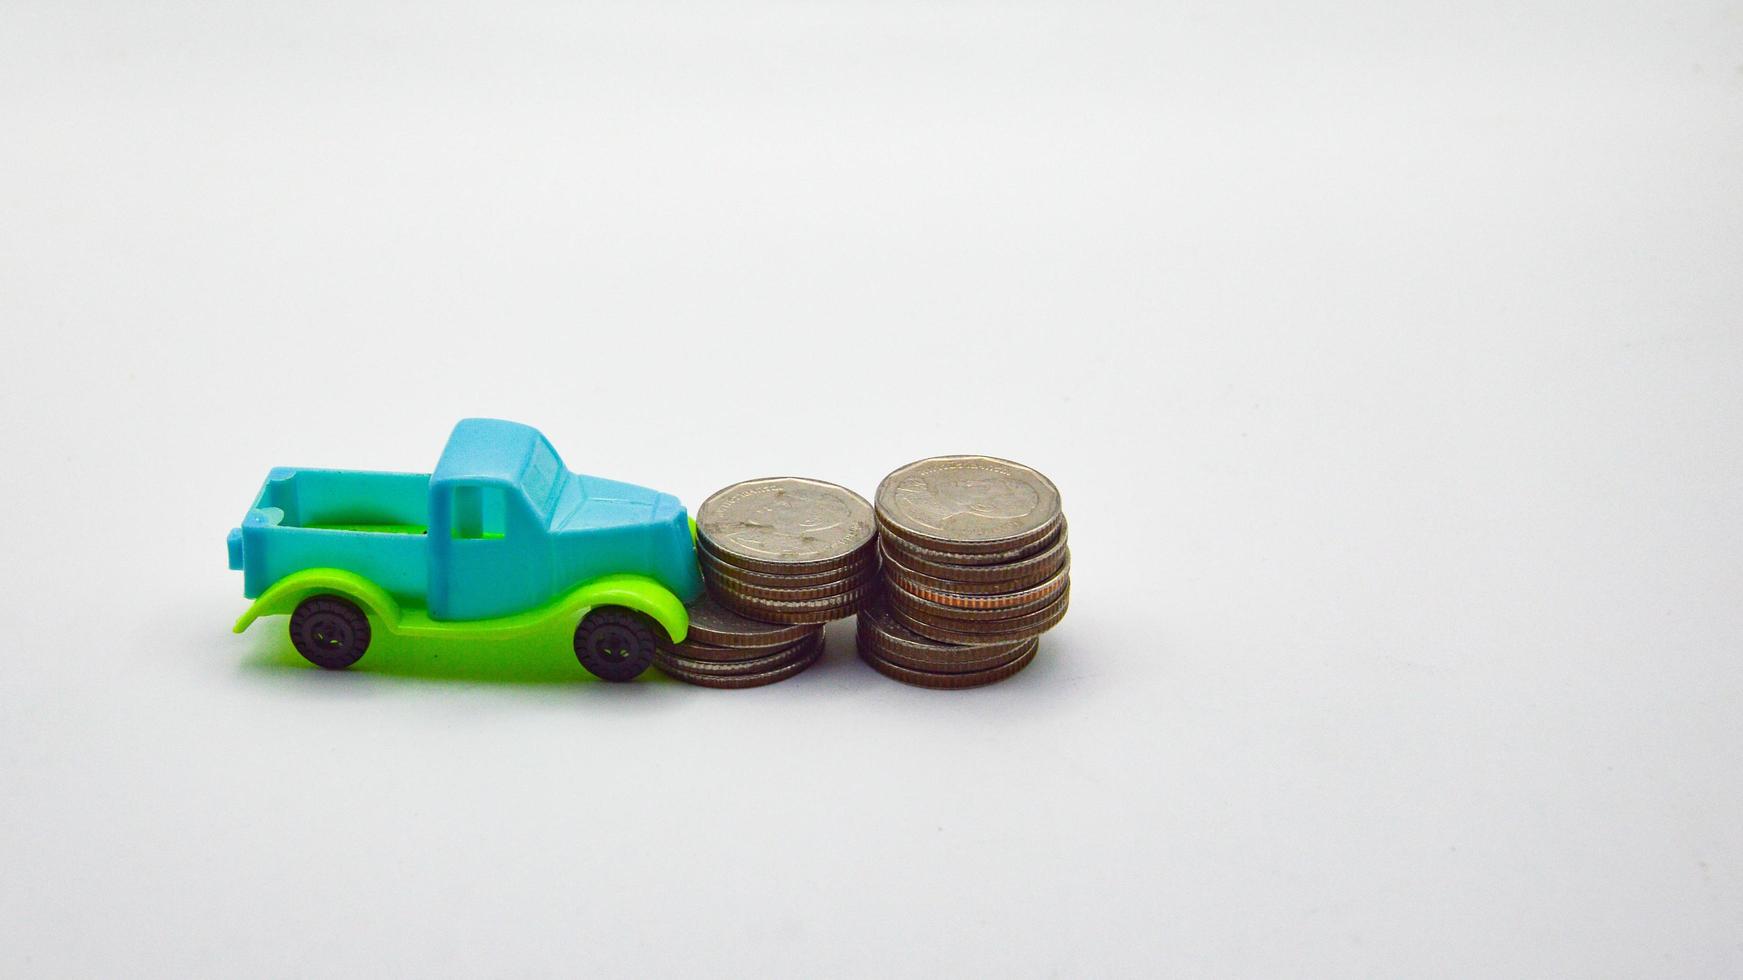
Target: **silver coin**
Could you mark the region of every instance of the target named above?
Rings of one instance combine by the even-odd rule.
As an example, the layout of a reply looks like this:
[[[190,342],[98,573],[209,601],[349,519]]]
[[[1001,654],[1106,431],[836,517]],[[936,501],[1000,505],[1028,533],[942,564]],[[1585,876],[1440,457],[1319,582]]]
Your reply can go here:
[[[713,646],[752,650],[772,650],[805,638],[816,628],[803,624],[778,624],[747,618],[705,596],[686,608],[689,616],[689,630],[687,641],[696,641]]]
[[[772,684],[789,678],[810,668],[821,658],[823,643],[818,643],[811,654],[801,659],[771,670],[750,674],[721,675],[711,674],[689,669],[674,663],[655,664],[661,672],[676,679],[698,686],[726,689],[748,688]]]
[[[741,581],[732,576],[717,572],[706,572],[704,576],[708,586],[715,593],[727,593],[733,596],[787,602],[827,599],[842,596],[863,587],[875,578],[875,571],[864,570],[853,577],[818,585],[795,587],[769,587]]]
[[[896,534],[940,551],[973,553],[1007,551],[1050,534],[1062,514],[1059,492],[1053,483],[1035,469],[1014,462],[984,456],[966,455],[937,457],[912,463],[895,470],[882,481],[876,493],[876,512],[886,527]]]
[[[884,561],[881,571],[886,580],[897,583],[912,593],[923,595],[929,590],[965,596],[994,596],[1035,587],[1069,569],[1069,551],[1056,555],[1053,563],[1034,567],[1017,577],[1002,581],[951,580],[918,573],[894,559]]]
[[[879,553],[887,574],[893,571],[887,566],[897,563],[906,574],[929,577],[965,586],[975,582],[1002,587],[1004,583],[1027,579],[1041,581],[1056,571],[1069,553],[1064,520],[1054,535],[1017,551],[1017,555],[994,563],[979,562],[968,564],[942,558],[956,558],[929,549],[921,550],[889,534],[879,535]]]
[[[771,653],[749,659],[727,660],[701,659],[684,655],[684,651],[672,652],[660,651],[655,654],[653,662],[663,668],[670,666],[682,671],[720,676],[727,676],[765,673],[814,656],[818,653],[817,647],[823,642],[821,629],[812,636]]]
[[[878,581],[871,580],[855,590],[829,599],[783,602],[739,595],[726,591],[715,589],[710,593],[716,601],[744,616],[776,623],[801,624],[820,624],[854,615],[878,593]]]
[[[861,560],[860,551],[869,547],[876,531],[871,505],[856,493],[834,484],[803,478],[783,477],[745,481],[721,490],[704,501],[696,514],[698,537],[714,555],[730,563],[761,571],[819,571]]]
[[[945,673],[917,670],[892,662],[873,651],[862,648],[859,652],[862,659],[876,670],[888,677],[915,686],[936,689],[962,689],[981,686],[1005,679],[1021,671],[1033,661],[1038,651],[1038,639],[1030,639],[1022,645],[1018,654],[1003,664],[971,672]]]
[[[808,642],[817,639],[821,634],[823,626],[809,626],[809,633],[799,640],[791,641],[769,648],[725,647],[688,640],[680,644],[657,644],[657,652],[684,661],[698,661],[712,663],[737,663],[769,656],[790,649],[798,643]]]
[[[950,566],[1004,566],[1020,562],[1057,546],[1064,538],[1066,527],[1063,516],[1041,531],[1038,536],[1005,549],[993,551],[944,550],[910,539],[880,516],[877,518],[880,542],[893,553],[916,560]]]
[[[943,607],[992,611],[1001,610],[1009,612],[1036,607],[1055,595],[1066,586],[1069,579],[1068,564],[1043,581],[1023,588],[1001,593],[963,593],[948,589],[937,589],[913,580],[900,580],[895,583],[904,593]]]
[[[705,575],[714,574],[743,584],[774,588],[799,588],[838,583],[859,577],[876,570],[878,563],[876,547],[864,548],[853,556],[849,563],[812,572],[770,572],[744,568],[716,555],[705,546],[697,548],[700,565]]]
[[[860,613],[857,620],[856,640],[863,647],[868,647],[886,660],[913,669],[944,673],[969,672],[997,667],[1013,659],[1029,639],[981,645],[962,645],[941,643],[916,634],[894,619],[886,608],[875,605]]]

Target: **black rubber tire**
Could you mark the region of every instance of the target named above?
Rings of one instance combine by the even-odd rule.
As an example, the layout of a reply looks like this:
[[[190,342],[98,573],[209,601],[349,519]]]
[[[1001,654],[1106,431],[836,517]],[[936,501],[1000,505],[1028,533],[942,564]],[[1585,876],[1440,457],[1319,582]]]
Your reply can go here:
[[[599,607],[589,612],[577,626],[574,638],[574,649],[580,663],[589,671],[603,680],[613,682],[630,682],[642,674],[652,662],[657,646],[656,637],[663,635],[663,630],[650,616],[620,607]]]
[[[294,610],[289,622],[290,637],[297,651],[312,663],[324,669],[339,670],[352,666],[364,655],[371,641],[371,629],[366,615],[351,601],[334,595],[318,595],[306,599]]]

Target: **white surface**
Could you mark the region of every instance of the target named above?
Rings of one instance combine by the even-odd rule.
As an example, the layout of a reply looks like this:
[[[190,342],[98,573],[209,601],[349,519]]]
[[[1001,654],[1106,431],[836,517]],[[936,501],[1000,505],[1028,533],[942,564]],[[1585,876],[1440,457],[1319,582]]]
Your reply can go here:
[[[6,561],[0,564],[0,971],[8,975],[1471,976],[1716,976],[1743,973],[1743,507],[1743,14],[1736,5],[1370,5],[1365,8],[793,5],[645,11],[169,7],[76,12],[45,1],[0,10],[0,300]],[[942,451],[994,452],[1038,465],[1064,489],[1076,560],[1073,610],[1029,672],[959,696],[899,687],[857,663],[844,633],[818,670],[760,692],[546,683],[322,673],[277,665],[278,627],[230,636],[242,600],[221,543],[271,464],[425,469],[457,416],[515,417],[543,427],[573,467],[702,497],[739,478],[793,471],[870,490],[896,464]]]

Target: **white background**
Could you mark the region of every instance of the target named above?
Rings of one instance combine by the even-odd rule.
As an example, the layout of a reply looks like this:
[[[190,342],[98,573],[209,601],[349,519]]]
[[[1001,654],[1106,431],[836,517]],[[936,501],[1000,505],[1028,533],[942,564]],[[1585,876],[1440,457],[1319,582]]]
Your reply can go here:
[[[616,975],[865,976],[1719,976],[1743,972],[1743,15],[1738,4],[1039,5],[835,4],[565,7],[13,3],[0,7],[0,472],[0,974],[24,976]],[[573,468],[701,498],[731,481],[779,472],[830,478],[868,494],[895,465],[940,452],[986,452],[1032,463],[1063,488],[1075,555],[1073,610],[1025,674],[971,694],[910,690],[862,666],[840,626],[825,663],[789,683],[749,692],[595,684],[559,649],[545,674],[499,678],[485,662],[434,672],[319,673],[285,658],[281,623],[231,636],[243,599],[222,544],[272,464],[425,470],[462,415],[513,417],[542,427]]]

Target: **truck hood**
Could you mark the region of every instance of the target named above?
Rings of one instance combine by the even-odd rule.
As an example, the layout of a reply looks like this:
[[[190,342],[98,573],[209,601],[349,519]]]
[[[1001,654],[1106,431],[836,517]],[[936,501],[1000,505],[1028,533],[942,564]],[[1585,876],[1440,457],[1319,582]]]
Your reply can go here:
[[[552,514],[550,529],[557,541],[558,582],[574,582],[613,572],[642,574],[654,578],[688,604],[701,596],[702,585],[686,508],[675,496],[632,484],[576,474],[562,488]]]

